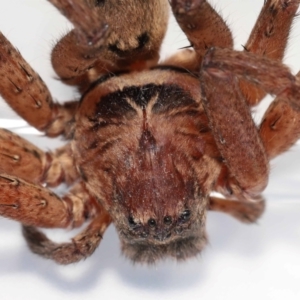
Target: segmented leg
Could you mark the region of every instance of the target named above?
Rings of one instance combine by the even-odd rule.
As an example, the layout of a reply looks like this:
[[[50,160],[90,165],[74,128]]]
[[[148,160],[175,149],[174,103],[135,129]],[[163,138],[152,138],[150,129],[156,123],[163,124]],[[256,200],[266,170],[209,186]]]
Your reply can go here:
[[[261,216],[264,211],[265,207],[265,203],[264,199],[260,197],[254,202],[244,202],[219,198],[215,197],[210,197],[209,204],[209,210],[221,212],[228,214],[235,218],[244,223],[252,223],[256,221]]]
[[[0,200],[0,215],[20,222],[26,225],[47,228],[57,228],[76,227],[82,225],[86,219],[94,216],[97,205],[94,198],[89,195],[82,183],[75,184],[66,196],[60,198],[48,189],[13,176],[1,173],[0,176],[0,187],[1,191]]]
[[[105,230],[111,222],[109,215],[101,208],[99,203],[88,193],[83,184],[79,183],[74,186],[67,195],[61,198],[45,188],[5,174],[0,174],[0,215],[21,222],[24,226],[24,235],[32,251],[45,257],[53,259],[59,263],[66,264],[74,262],[86,257],[92,253],[98,245]],[[32,226],[48,228],[59,228],[76,227],[81,226],[87,219],[93,219],[88,228],[74,238],[71,243],[57,244],[51,241],[43,234]]]
[[[244,47],[245,51],[255,53],[272,59],[281,61],[283,58],[292,22],[299,6],[299,0],[267,0],[264,5],[254,27],[246,44]],[[254,85],[244,80],[241,80],[240,85],[242,91],[248,103],[253,106],[259,103],[265,95],[265,91]]]
[[[248,194],[256,195],[263,189],[267,181],[268,173],[268,159],[281,153],[283,145],[291,146],[299,137],[299,109],[300,87],[295,76],[290,73],[287,67],[283,66],[280,62],[248,53],[239,52],[226,49],[211,49],[206,55],[203,64],[203,70],[201,74],[203,99],[205,109],[209,118],[213,133],[219,149],[230,172],[231,189],[236,193],[235,188],[240,187]],[[258,85],[267,92],[278,95],[278,99],[266,114],[259,132],[254,126],[249,109],[238,88],[235,76],[246,79],[253,83]],[[286,107],[285,111],[280,111],[284,105]]]
[[[231,33],[225,22],[217,12],[213,9],[209,3],[204,0],[195,0],[191,1],[183,0],[169,0],[174,14],[177,21],[189,40],[196,52],[189,49],[180,52],[171,57],[163,63],[184,67],[190,70],[196,70],[198,71],[203,57],[206,51],[211,47],[215,46],[227,48],[233,48],[233,41]]]
[[[76,42],[82,46],[93,48],[94,50],[102,46],[104,37],[108,27],[95,8],[100,4],[95,3],[98,1],[94,1],[79,0],[75,1],[69,0],[62,1],[56,0],[49,0],[57,9],[70,20],[76,29],[74,33],[76,36]]]
[[[103,51],[103,45],[106,41],[108,36],[108,26],[98,13],[96,9],[89,6],[86,1],[61,1],[51,0],[50,2],[58,8],[62,14],[66,16],[73,24],[75,28],[56,44],[52,52],[52,64],[57,74],[66,82],[72,83],[72,80],[85,73],[93,67]],[[85,79],[83,78],[78,78],[78,82]]]
[[[206,113],[209,119],[211,129],[215,139],[218,148],[231,174],[237,182],[237,186],[247,193],[253,196],[257,195],[265,188],[268,178],[268,160],[249,109],[239,89],[237,79],[233,74],[236,70],[233,68],[225,72],[220,58],[217,68],[215,65],[215,57],[219,52],[213,48],[206,55],[203,62],[203,67],[200,76],[202,99]],[[234,50],[226,50],[226,54],[230,55]],[[243,68],[247,73],[247,68]],[[225,59],[224,54],[221,58]]]
[[[24,119],[30,124],[36,128],[44,132],[49,136],[55,136],[61,134],[69,135],[71,130],[69,124],[73,117],[77,104],[75,103],[69,103],[62,105],[53,102],[51,95],[45,84],[39,76],[22,57],[21,55],[4,36],[0,31],[0,94],[11,107]]]
[[[233,48],[233,42],[231,33],[225,22],[217,12],[211,7],[209,3],[204,0],[196,0],[192,1],[182,0],[169,0],[174,14],[177,21],[186,35],[199,56],[202,57],[209,48],[213,46],[228,48]]]
[[[265,113],[259,129],[260,135],[264,143],[264,145],[270,159],[271,159],[288,150],[300,137],[300,103],[296,103],[300,96],[299,88],[291,88],[285,90],[275,98]],[[300,73],[297,73],[296,80],[298,81],[300,77]],[[297,86],[300,86],[299,81]]]
[[[97,215],[97,216],[83,232],[75,236],[70,243],[57,243],[53,242],[46,237],[46,235],[36,229],[36,228],[28,226],[23,226],[23,234],[27,242],[29,247],[33,252],[46,258],[51,259],[60,264],[68,264],[76,262],[86,258],[92,254],[98,246],[106,229],[111,222],[109,215],[103,211]]]
[[[226,80],[226,76],[232,74],[239,78],[243,78],[252,83],[259,86],[268,93],[277,95],[284,91],[285,89],[294,87],[296,84],[296,77],[292,75],[288,68],[278,61],[259,56],[251,53],[236,51],[228,49],[212,48],[206,54],[203,64],[204,73],[209,73],[217,79]]]
[[[65,264],[77,261],[91,254],[99,244],[101,237],[111,221],[106,212],[101,208],[99,203],[88,193],[83,183],[80,182],[74,185],[66,195],[60,198],[48,189],[38,185],[44,182],[51,186],[55,186],[62,182],[73,183],[78,177],[70,151],[69,145],[57,150],[53,153],[45,153],[27,141],[8,131],[0,129],[0,155],[1,159],[0,172],[0,215],[6,217],[11,218],[24,224],[24,235],[32,251],[45,257],[53,259],[59,263]],[[55,228],[78,227],[91,218],[92,221],[88,228],[73,239],[71,243],[57,244],[51,241],[43,234],[33,227]],[[31,182],[21,179],[29,177]],[[10,173],[8,175],[1,172]]]
[[[1,162],[0,167],[0,173],[4,173],[24,179],[29,180],[33,183],[38,183],[40,184],[45,183],[49,186],[56,186],[63,182],[71,184],[79,178],[69,144],[53,152],[44,152],[37,147],[26,140],[11,132],[4,129],[0,129],[0,158]]]
[[[74,24],[75,29],[61,39],[53,49],[52,58],[52,63],[54,68],[57,73],[66,83],[79,85],[84,89],[87,84],[96,79],[100,73],[124,69],[129,70],[146,68],[144,67],[155,65],[159,57],[159,49],[166,30],[168,18],[168,8],[166,0],[158,0],[146,1],[142,0],[128,1],[125,7],[123,2],[114,0],[108,1],[90,1],[79,0],[73,1],[69,0],[65,1],[48,0],[54,5]],[[122,25],[120,28],[120,20],[122,20]]]

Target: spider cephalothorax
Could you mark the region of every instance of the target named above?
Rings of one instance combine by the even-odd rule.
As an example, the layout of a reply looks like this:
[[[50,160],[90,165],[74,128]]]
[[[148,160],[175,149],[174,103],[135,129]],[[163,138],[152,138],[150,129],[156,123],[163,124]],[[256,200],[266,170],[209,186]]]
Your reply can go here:
[[[88,188],[101,202],[109,212],[124,242],[133,245],[136,240],[138,244],[152,243],[156,245],[174,243],[178,238],[203,235],[204,224],[209,192],[220,167],[205,155],[204,146],[209,145],[217,153],[216,147],[211,135],[207,135],[208,121],[201,104],[197,78],[183,70],[173,69],[157,68],[150,71],[111,77],[106,80],[100,80],[99,84],[89,91],[82,100],[77,118],[73,146],[76,160]],[[186,87],[180,84],[181,80],[186,80]],[[86,140],[82,144],[82,136]],[[187,255],[180,253],[178,257]],[[169,125],[176,123],[175,127]]]
[[[120,236],[122,252],[133,261],[152,263],[169,256],[179,260],[194,256],[202,250],[207,240],[205,226],[207,209],[225,212],[244,222],[254,222],[261,214],[265,206],[261,194],[267,183],[270,159],[288,149],[299,137],[299,82],[281,62],[291,23],[299,5],[298,1],[271,0],[265,1],[262,11],[243,52],[233,51],[231,34],[225,23],[206,1],[169,0],[175,17],[191,43],[191,47],[170,57],[167,61],[158,63],[158,53],[166,28],[168,12],[167,0],[50,1],[74,23],[75,29],[65,36],[52,50],[53,67],[64,82],[77,85],[82,94],[81,100],[62,104],[54,103],[46,86],[4,36],[0,36],[0,94],[23,118],[49,136],[64,135],[70,142],[54,152],[44,152],[21,138],[5,130],[0,130],[0,190],[0,214],[22,222],[24,226],[24,234],[31,249],[38,254],[64,264],[80,260],[92,254],[110,223],[114,224]],[[91,224],[70,243],[57,244],[51,241],[34,227],[60,228],[81,226],[87,219]],[[266,92],[278,95],[266,113],[258,129],[251,117],[250,107],[261,101]],[[71,186],[68,193],[60,198],[43,185],[56,186],[64,181]],[[225,198],[213,197],[211,192],[220,192]]]

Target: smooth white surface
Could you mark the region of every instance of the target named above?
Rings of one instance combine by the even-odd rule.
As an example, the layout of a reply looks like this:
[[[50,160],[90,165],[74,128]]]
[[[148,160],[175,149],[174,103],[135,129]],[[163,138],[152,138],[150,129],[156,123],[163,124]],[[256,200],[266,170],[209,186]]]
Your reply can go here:
[[[268,205],[265,215],[256,225],[244,225],[225,215],[209,212],[207,229],[211,242],[200,257],[180,264],[171,261],[163,262],[154,267],[134,266],[120,255],[118,239],[113,227],[108,230],[100,246],[91,258],[72,266],[57,266],[52,261],[44,260],[29,252],[21,235],[20,226],[15,222],[0,218],[0,299],[107,299],[155,299],[159,297],[163,299],[241,299],[246,300],[251,299],[299,299],[300,294],[300,148],[296,145],[286,154],[272,162],[272,171],[269,185],[264,194]],[[71,99],[77,96],[75,91],[57,81],[50,65],[49,53],[54,42],[71,27],[45,0],[0,0],[0,29],[22,53],[29,63],[38,71],[49,87],[55,98],[61,101]],[[241,49],[241,44],[245,43],[264,0],[214,0],[215,5],[228,22],[234,33],[237,49]],[[296,20],[285,61],[295,72],[300,68],[299,21]],[[187,44],[179,29],[173,27],[163,49],[163,55],[171,49],[176,49]],[[55,142],[35,135],[24,135],[41,147],[53,147]],[[3,127],[3,118],[18,118],[0,99],[0,122]],[[23,132],[29,128],[16,122],[17,131],[21,128]],[[52,238],[60,238],[60,232],[53,232]],[[4,121],[4,126],[12,127],[8,121]],[[176,25],[174,19],[170,25]]]

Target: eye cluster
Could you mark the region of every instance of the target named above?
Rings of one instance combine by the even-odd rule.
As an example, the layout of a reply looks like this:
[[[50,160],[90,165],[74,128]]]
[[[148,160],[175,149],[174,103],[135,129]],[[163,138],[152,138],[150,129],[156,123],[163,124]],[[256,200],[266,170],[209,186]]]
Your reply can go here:
[[[133,235],[140,238],[147,238],[151,236],[156,240],[163,241],[171,237],[173,232],[179,234],[183,232],[186,223],[190,220],[191,214],[191,210],[185,209],[176,219],[168,215],[164,216],[162,220],[157,220],[153,218],[149,219],[146,224],[142,224],[142,223],[135,220],[133,216],[129,216],[128,221],[129,226]]]

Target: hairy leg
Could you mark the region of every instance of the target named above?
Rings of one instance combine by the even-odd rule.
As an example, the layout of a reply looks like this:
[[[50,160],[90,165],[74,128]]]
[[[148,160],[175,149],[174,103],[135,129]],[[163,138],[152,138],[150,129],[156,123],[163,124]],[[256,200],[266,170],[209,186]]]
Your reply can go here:
[[[37,147],[26,140],[11,132],[4,129],[0,129],[0,157],[1,161],[0,168],[0,172],[28,180],[33,183],[40,184],[46,183],[49,186],[56,186],[63,182],[71,184],[80,177],[76,169],[70,146],[69,144],[52,152],[44,152]]]
[[[232,50],[224,49],[211,48],[207,53],[203,61],[203,67],[200,74],[200,81],[203,105],[207,115],[214,139],[227,167],[230,171],[230,177],[231,183],[229,188],[236,197],[240,199],[244,198],[248,199],[260,194],[267,184],[268,179],[269,165],[268,159],[264,148],[251,115],[250,110],[240,91],[238,84],[238,79],[235,77],[236,69],[232,64],[235,62],[235,58],[229,59],[232,53],[237,53]],[[240,72],[247,73],[248,71],[245,65]],[[225,63],[229,70],[224,68]]]
[[[58,228],[77,227],[83,224],[87,219],[95,216],[97,207],[96,201],[88,192],[83,184],[79,183],[73,186],[67,194],[61,198],[47,188],[43,187],[13,176],[1,173],[0,176],[0,187],[1,191],[0,202],[0,215],[9,218],[13,219],[29,226],[34,226],[46,228]]]
[[[225,22],[221,17],[211,6],[208,2],[201,0],[195,0],[191,1],[183,0],[171,0],[170,2],[173,12],[178,23],[188,38],[193,49],[184,49],[175,54],[162,63],[162,64],[179,66],[195,72],[199,71],[203,56],[209,48],[215,46],[229,48],[233,48],[233,41],[231,33]]]
[[[296,74],[297,87],[292,87],[285,90],[277,96],[266,111],[261,123],[259,130],[260,135],[264,143],[264,145],[270,159],[271,159],[288,150],[300,137],[300,104],[299,100],[300,96],[300,81],[299,83],[300,73]]]
[[[219,149],[224,158],[233,178],[228,179],[233,184],[231,188],[241,187],[246,193],[255,191],[254,195],[260,192],[264,186],[260,183],[266,183],[268,174],[266,165],[269,159],[277,155],[292,145],[299,137],[299,110],[300,86],[297,78],[291,74],[287,67],[276,61],[249,53],[241,52],[225,49],[211,49],[207,54],[204,60],[202,74],[202,89],[204,102],[211,124],[213,133]],[[253,125],[249,109],[235,84],[235,76],[243,78],[257,85],[269,93],[278,95],[276,101],[271,105],[264,118],[259,133]],[[209,92],[214,84],[214,93]],[[238,184],[234,183],[235,179]]]
[[[266,0],[259,16],[247,42],[244,47],[245,51],[257,54],[272,59],[281,61],[284,55],[291,26],[299,5],[299,0]],[[242,79],[240,83],[241,90],[245,97],[247,102],[252,106],[258,104],[266,94],[264,90]]]
[[[53,259],[59,263],[65,264],[77,261],[91,254],[98,245],[105,230],[110,223],[110,218],[97,201],[87,191],[84,184],[80,182],[74,185],[66,195],[60,198],[47,188],[42,187],[40,183],[45,183],[49,186],[56,186],[63,181],[70,184],[79,178],[71,153],[70,145],[65,146],[52,153],[45,153],[30,143],[16,135],[6,130],[0,129],[0,155],[1,159],[0,172],[0,215],[21,222],[24,226],[24,235],[32,251],[45,257]],[[90,225],[85,231],[74,238],[71,243],[57,244],[51,241],[34,227],[55,228],[79,227],[89,219],[93,220]]]
[[[84,231],[74,237],[70,243],[56,243],[48,239],[45,234],[33,227],[29,226],[23,226],[23,234],[27,242],[30,249],[35,253],[45,258],[51,259],[60,264],[68,264],[76,262],[86,258],[92,254],[98,246],[106,229],[110,225],[111,220],[108,214],[103,211],[96,216],[95,218]]]
[[[0,31],[0,94],[11,107],[24,119],[31,125],[39,130],[43,131],[49,136],[56,136],[60,134],[64,134],[68,136],[70,133],[70,128],[69,124],[73,117],[77,104],[73,102],[62,105],[53,102],[50,92],[40,77],[23,58],[19,52],[14,48]]]
[[[60,198],[47,189],[37,185],[34,185],[18,178],[4,174],[0,174],[0,187],[1,191],[0,202],[0,215],[6,217],[11,218],[22,223],[24,227],[23,233],[31,250],[38,254],[62,264],[68,264],[79,260],[91,255],[98,245],[104,232],[111,222],[110,217],[95,199],[87,191],[82,183],[76,184],[64,197]],[[89,226],[81,233],[74,238],[71,243],[66,243],[58,244],[51,241],[42,233],[38,231],[35,227],[56,228],[79,227],[88,219],[92,220]]]

